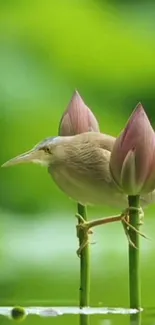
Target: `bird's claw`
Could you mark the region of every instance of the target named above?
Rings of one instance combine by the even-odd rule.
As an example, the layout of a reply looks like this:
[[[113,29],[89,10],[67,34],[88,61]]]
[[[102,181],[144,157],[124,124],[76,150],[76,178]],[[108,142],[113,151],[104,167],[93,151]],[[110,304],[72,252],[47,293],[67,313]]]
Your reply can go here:
[[[92,234],[93,232],[89,227],[89,223],[85,221],[83,217],[79,214],[75,214],[76,218],[78,218],[79,223],[76,227],[77,233],[77,237],[78,237],[80,242],[81,242],[79,247],[77,251],[78,258],[80,256],[82,251],[89,243],[89,234]]]
[[[79,221],[80,221],[78,225],[76,226],[77,232],[77,236],[79,239],[79,234],[80,230],[81,230],[88,233],[89,234],[93,234],[92,228],[91,230],[89,227],[89,222],[85,221],[85,220],[80,214],[76,213],[76,215],[75,215],[78,220]]]
[[[146,239],[149,239],[146,235],[141,232],[133,226],[130,223],[129,214],[129,210],[135,210],[137,211],[138,209],[140,221],[138,224],[138,225],[142,225],[143,223],[144,213],[142,209],[143,208],[129,207],[131,208],[127,208],[122,214],[122,221],[123,227],[125,231],[125,233],[127,237],[128,241],[130,245],[137,249],[136,245],[133,243],[130,237],[128,232],[129,228],[133,229],[135,232],[141,236]]]
[[[125,223],[123,219],[122,221],[122,224],[127,238],[129,245],[135,248],[136,249],[137,249],[136,245],[133,243],[130,237],[128,232],[128,228]]]

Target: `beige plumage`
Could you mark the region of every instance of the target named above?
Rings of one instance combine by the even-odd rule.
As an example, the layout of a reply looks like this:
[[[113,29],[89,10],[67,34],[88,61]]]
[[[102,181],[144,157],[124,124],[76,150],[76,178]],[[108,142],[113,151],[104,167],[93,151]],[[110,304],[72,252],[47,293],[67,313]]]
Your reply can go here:
[[[76,201],[84,205],[105,205],[122,209],[127,207],[127,196],[120,191],[112,179],[109,168],[110,155],[115,141],[115,138],[111,136],[97,132],[87,132],[75,136],[63,137],[59,136],[54,138],[49,138],[44,140],[28,152],[14,158],[5,163],[3,166],[9,166],[21,163],[31,162],[43,164],[48,167],[49,172],[56,183],[63,192]],[[143,206],[155,202],[155,192],[141,196],[141,205]]]

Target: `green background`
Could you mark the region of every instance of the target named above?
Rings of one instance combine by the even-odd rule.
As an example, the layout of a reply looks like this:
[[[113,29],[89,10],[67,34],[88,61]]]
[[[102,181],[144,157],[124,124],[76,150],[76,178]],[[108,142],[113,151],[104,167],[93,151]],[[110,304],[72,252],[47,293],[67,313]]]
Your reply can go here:
[[[155,3],[147,1],[98,1],[89,0],[39,1],[0,0],[0,164],[16,155],[28,150],[45,137],[57,135],[59,121],[70,100],[76,87],[86,103],[93,111],[99,122],[101,131],[117,136],[137,103],[141,101],[154,127],[155,121]],[[78,245],[75,229],[76,222],[75,218],[76,204],[68,199],[57,187],[50,178],[45,168],[35,165],[25,165],[7,169],[0,169],[0,305],[41,305],[47,306],[56,305],[73,306],[78,305],[79,261],[75,253]],[[91,306],[128,307],[128,267],[127,244],[121,225],[117,224],[95,229],[93,238],[97,243],[91,247],[92,255],[91,266]],[[142,240],[141,258],[142,282],[142,306],[147,307],[154,307],[155,275],[154,207],[146,209],[144,230],[152,241]],[[50,324],[78,324],[78,316],[65,316],[52,319],[27,318],[26,325]],[[127,324],[129,320],[127,316],[111,316],[92,316],[92,324]],[[121,211],[102,208],[88,208],[90,218],[117,214]],[[6,325],[10,322],[2,317],[2,323]],[[146,324],[153,324],[148,318]],[[112,323],[106,323],[110,318]]]

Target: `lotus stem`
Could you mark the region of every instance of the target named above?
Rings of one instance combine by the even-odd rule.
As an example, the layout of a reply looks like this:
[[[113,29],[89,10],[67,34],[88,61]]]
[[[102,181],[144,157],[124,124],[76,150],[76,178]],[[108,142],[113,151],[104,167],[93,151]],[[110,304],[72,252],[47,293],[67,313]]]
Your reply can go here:
[[[80,256],[80,291],[79,304],[80,308],[87,307],[89,306],[90,285],[90,258],[89,245],[86,245],[82,250]],[[78,204],[78,214],[82,216],[85,221],[87,221],[87,212],[86,207],[80,204]],[[89,316],[87,315],[80,314],[80,325],[89,325]],[[79,245],[81,245],[84,239],[83,236],[83,231],[80,231],[79,234]],[[79,224],[81,222],[80,219],[78,220]]]
[[[130,308],[139,310],[141,306],[141,293],[140,272],[140,250],[139,235],[136,231],[131,228],[128,229],[129,236],[132,242],[135,244],[136,248],[132,247],[134,246],[129,245],[129,288],[130,304]],[[139,226],[140,222],[139,217],[139,202],[140,198],[137,194],[137,196],[129,196],[128,199],[129,204],[129,208],[133,207],[138,209],[129,209],[129,221],[131,225],[139,231]]]

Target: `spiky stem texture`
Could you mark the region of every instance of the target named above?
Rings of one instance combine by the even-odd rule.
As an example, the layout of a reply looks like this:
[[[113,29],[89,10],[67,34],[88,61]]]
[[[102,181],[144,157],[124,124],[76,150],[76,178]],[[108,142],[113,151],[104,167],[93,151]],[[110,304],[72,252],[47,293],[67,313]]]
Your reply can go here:
[[[89,253],[90,248],[89,245],[86,245],[81,252],[80,257],[80,308],[89,306],[90,284],[90,251]],[[81,215],[84,220],[87,221],[87,212],[86,207],[80,204],[78,204],[78,214]],[[80,314],[80,325],[89,325],[89,316],[87,315]],[[82,243],[84,239],[83,236],[84,235],[83,231],[80,231],[79,234],[79,245],[81,246]],[[81,222],[80,218],[79,220],[79,224]]]

